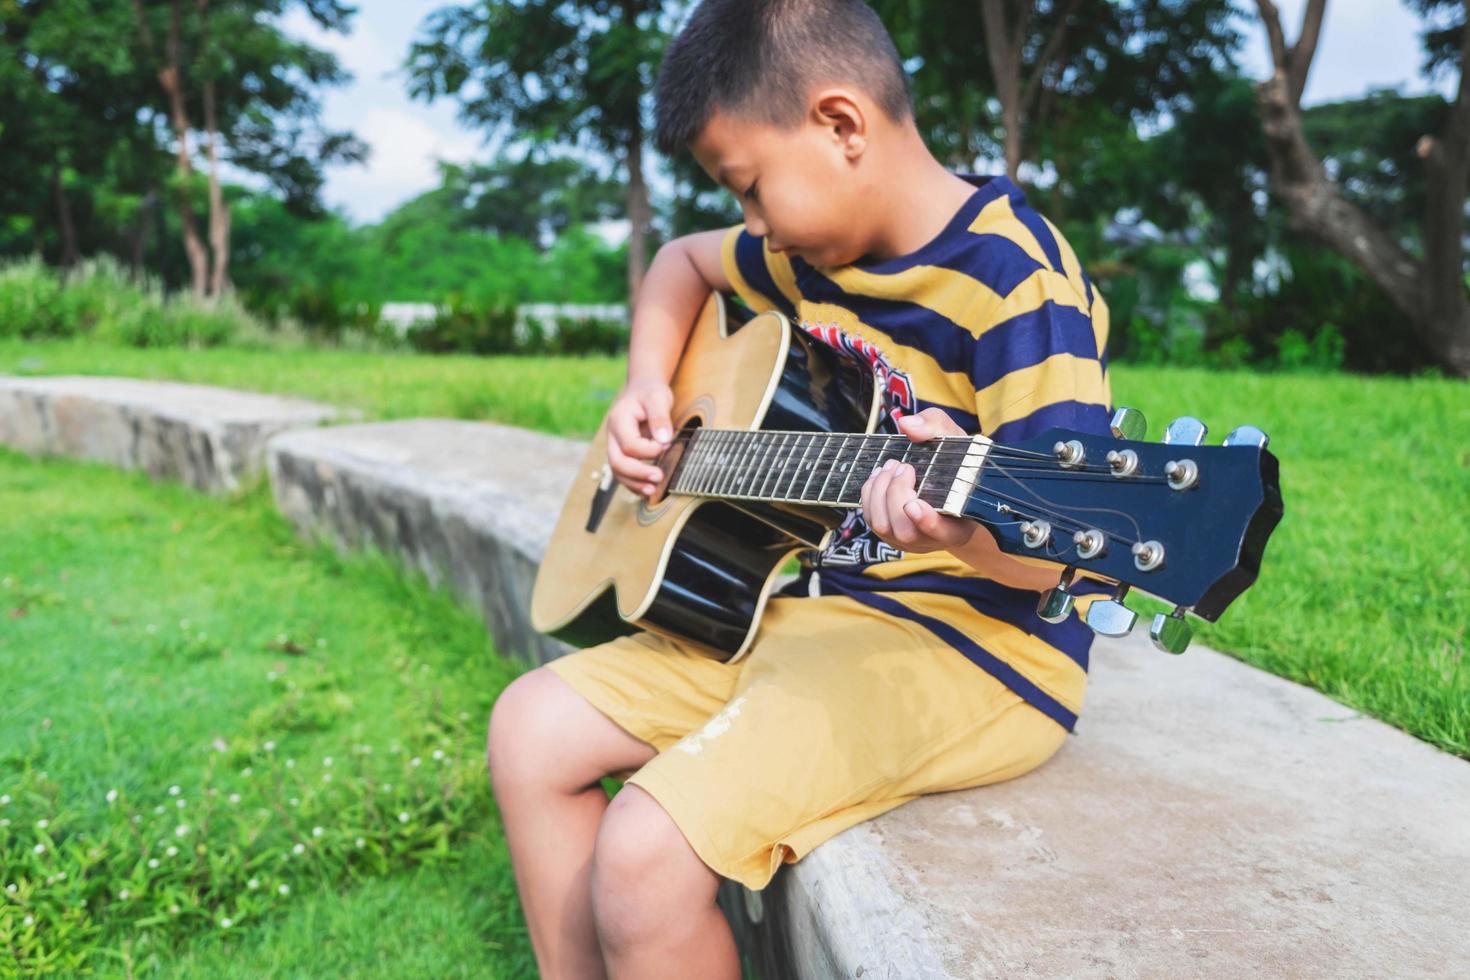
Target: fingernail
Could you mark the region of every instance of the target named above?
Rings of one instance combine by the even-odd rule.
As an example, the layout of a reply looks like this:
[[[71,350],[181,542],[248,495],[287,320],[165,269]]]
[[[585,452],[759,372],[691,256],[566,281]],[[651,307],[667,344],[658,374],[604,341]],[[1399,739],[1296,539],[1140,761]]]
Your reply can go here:
[[[922,517],[923,512],[921,504],[916,498],[907,502],[904,506],[904,510],[907,516],[916,520]]]
[[[655,438],[661,442],[668,442],[671,438],[671,431],[666,427],[660,427],[655,433]]]
[[[886,471],[893,469],[897,465],[897,461],[890,458],[883,463],[882,469]]]

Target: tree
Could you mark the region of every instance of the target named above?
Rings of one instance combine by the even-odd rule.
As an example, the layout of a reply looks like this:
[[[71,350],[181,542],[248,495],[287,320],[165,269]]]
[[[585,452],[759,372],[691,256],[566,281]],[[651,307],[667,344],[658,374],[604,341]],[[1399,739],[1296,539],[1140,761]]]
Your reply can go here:
[[[179,218],[194,294],[215,296],[227,289],[230,217],[220,183],[219,166],[225,156],[240,167],[262,173],[286,188],[288,201],[313,202],[321,183],[320,167],[329,162],[362,160],[367,149],[350,134],[322,131],[314,88],[347,80],[333,56],[286,37],[275,22],[292,0],[168,0],[167,5],[131,0],[139,63],[150,67],[166,100],[177,168]],[[190,140],[201,122],[208,165],[208,248],[199,235],[192,201],[194,172]],[[323,28],[342,30],[347,26],[350,9],[336,0],[295,0]],[[200,117],[192,116],[191,104],[198,102]]]
[[[1424,202],[1419,249],[1415,249],[1349,199],[1328,173],[1308,137],[1300,104],[1326,13],[1326,0],[1308,0],[1296,42],[1287,44],[1278,9],[1271,0],[1257,0],[1257,9],[1265,25],[1273,63],[1273,75],[1256,88],[1269,159],[1272,189],[1286,206],[1291,227],[1311,236],[1348,259],[1384,290],[1434,354],[1455,374],[1470,378],[1470,298],[1467,294],[1464,246],[1467,188],[1470,177],[1470,79],[1465,75],[1470,52],[1470,0],[1414,0],[1425,14],[1460,10],[1459,24],[1427,34],[1429,68],[1459,71],[1456,95],[1435,132],[1422,134],[1413,145],[1424,179]]]
[[[966,166],[978,155],[994,156],[998,149],[1011,178],[1016,180],[1021,163],[1045,148],[1045,136],[1060,121],[1083,127],[1096,124],[1106,114],[1129,121],[1155,117],[1192,91],[1197,79],[1227,64],[1240,39],[1230,24],[1230,0],[978,0],[978,16],[973,2],[919,2],[915,0],[876,0],[875,6],[904,53],[914,57],[912,76],[919,128],[934,140],[936,151],[954,165]]]
[[[427,19],[423,35],[412,44],[406,63],[412,95],[427,100],[450,96],[457,99],[463,119],[499,135],[518,134],[536,145],[557,144],[607,153],[619,162],[626,176],[626,215],[631,225],[627,272],[629,303],[637,294],[647,263],[646,239],[651,217],[643,160],[645,133],[642,112],[642,96],[649,90],[668,34],[661,0],[476,0],[463,6],[441,8]]]

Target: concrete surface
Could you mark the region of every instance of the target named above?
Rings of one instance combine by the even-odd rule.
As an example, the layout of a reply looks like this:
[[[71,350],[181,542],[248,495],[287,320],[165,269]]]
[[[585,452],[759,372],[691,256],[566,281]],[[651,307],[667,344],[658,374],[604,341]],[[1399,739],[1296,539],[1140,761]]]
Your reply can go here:
[[[1470,975],[1470,765],[1311,691],[1199,646],[1174,659],[1136,637],[1095,643],[1090,696],[1076,733],[1049,764],[1012,783],[923,798],[838,836],[780,874],[759,896],[728,884],[721,899],[766,980],[843,977],[1459,977]],[[526,611],[531,583],[583,444],[487,424],[424,420],[287,433],[270,442],[269,459],[277,499],[300,528],[329,531],[346,544],[374,543],[477,604],[493,627],[500,649],[546,660],[564,648],[530,633]]]
[[[283,430],[326,423],[342,414],[336,408],[303,400],[196,385],[109,377],[69,376],[35,377],[0,376],[0,443],[35,455],[70,456],[144,471],[157,478],[178,479],[203,492],[230,492],[250,483],[261,472],[266,439]]]
[[[533,631],[528,616],[533,579],[577,464],[586,451],[585,444],[489,423],[421,419],[287,432],[272,439],[266,449],[272,488],[279,507],[302,533],[327,535],[348,548],[369,545],[396,557],[480,610],[501,651],[544,662],[567,651],[567,646]]]

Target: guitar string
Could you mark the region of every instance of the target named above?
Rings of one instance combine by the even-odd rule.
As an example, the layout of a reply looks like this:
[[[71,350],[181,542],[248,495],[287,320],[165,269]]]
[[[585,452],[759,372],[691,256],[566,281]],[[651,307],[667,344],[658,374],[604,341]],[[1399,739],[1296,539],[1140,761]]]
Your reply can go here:
[[[1060,511],[1099,513],[1117,516],[1127,521],[1141,540],[1142,532],[1136,520],[1125,511],[1109,508],[1062,504],[1044,497],[1040,493],[1023,483],[1014,470],[1018,468],[990,460],[987,452],[986,459],[991,462],[991,468],[1016,483],[1018,487],[1042,504],[1037,515],[1057,522],[1074,524],[1078,530],[1091,529],[1088,524],[1076,518],[1067,516]],[[1009,502],[1035,509],[1035,505],[1021,498],[986,487],[980,487],[979,479],[963,482],[962,491],[969,493],[978,492],[988,494]],[[957,478],[962,465],[945,463],[941,466],[954,466],[954,473],[946,478],[941,472],[939,479],[941,483],[948,478],[952,489],[961,486]],[[931,466],[921,478],[916,489],[918,497],[924,499],[924,490],[935,491],[942,487],[926,488],[921,485],[934,476]],[[1129,544],[1123,536],[1102,528],[1096,528],[1106,537]],[[843,506],[858,505],[861,500],[847,501],[840,495],[835,505]],[[1102,482],[1115,483],[1117,478],[1109,476],[1103,479],[1090,478],[1090,482]],[[779,486],[785,475],[782,469],[777,469],[775,485]],[[748,496],[758,499],[766,494],[722,494],[735,497]],[[1062,472],[1054,472],[1051,477],[1072,476],[1085,476],[1085,474],[1066,474]],[[966,443],[967,447],[972,444],[972,440],[955,437],[945,437]],[[1130,482],[1137,483],[1150,478],[1132,478]],[[818,500],[809,502],[829,505],[833,503]],[[1149,482],[1162,482],[1162,478],[1151,478]],[[966,452],[949,454],[963,456],[968,454],[968,448]],[[859,450],[857,455],[860,461],[864,450]],[[799,471],[791,475],[793,482]],[[932,507],[935,502],[926,500]],[[1037,475],[1027,479],[1038,479]],[[1020,469],[1034,469],[1028,466]],[[943,496],[948,497],[948,489]],[[939,456],[940,452],[936,451],[934,455]],[[821,460],[820,455],[814,464]],[[882,455],[882,449],[877,455]]]
[[[871,454],[876,461],[889,452],[887,441],[905,436],[863,436],[866,442],[856,447],[848,447],[836,437],[826,438],[815,459],[808,460],[789,455],[800,447],[804,453],[810,450],[812,444],[785,446],[763,442],[745,446],[694,446],[695,451],[703,450],[708,455],[726,449],[757,450],[784,452],[788,454],[784,463],[778,467],[784,474],[787,463],[794,462],[800,467],[835,461],[855,449],[854,460],[860,460]],[[1012,459],[1017,463],[1032,462],[1037,464],[1023,468],[1064,478],[1099,475],[1118,480],[1110,466],[1082,466],[1055,468],[1061,465],[1056,456],[1017,450],[998,444],[990,444],[981,455],[987,458],[996,457]],[[973,438],[940,437],[932,441],[903,443],[905,456],[913,446],[940,445],[930,454],[922,454],[909,465],[922,464],[929,458],[969,456],[974,448]],[[1163,482],[1166,478],[1146,475],[1124,478],[1134,482]],[[794,436],[824,436],[818,433],[788,433]],[[709,431],[747,431],[764,432],[768,430],[704,430]],[[877,445],[877,439],[884,439],[882,446],[871,452]],[[704,458],[699,461],[706,464],[715,460]]]

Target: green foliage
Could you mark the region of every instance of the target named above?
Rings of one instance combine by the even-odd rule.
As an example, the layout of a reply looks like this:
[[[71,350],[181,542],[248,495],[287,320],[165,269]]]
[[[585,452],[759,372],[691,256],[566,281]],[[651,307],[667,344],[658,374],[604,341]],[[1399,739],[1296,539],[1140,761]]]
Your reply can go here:
[[[281,958],[310,955],[305,974],[362,975],[390,971],[384,955],[415,963],[413,948],[445,945],[495,976],[532,976],[530,952],[483,767],[483,727],[491,701],[520,668],[491,652],[481,621],[381,557],[348,557],[297,538],[264,490],[219,500],[109,468],[0,453],[0,648],[11,677],[0,716],[0,975],[177,976],[199,956],[212,962],[199,976],[259,976],[279,972]],[[463,937],[435,936],[445,925],[416,909],[424,889],[437,907],[452,895],[478,913]],[[399,909],[381,909],[357,929],[338,921],[386,889]],[[406,944],[400,953],[383,946],[375,932],[383,922]],[[230,964],[237,954],[260,957],[257,969]],[[426,975],[461,975],[451,959]],[[307,925],[334,922],[330,943]]]
[[[404,334],[409,346],[416,351],[437,354],[455,353],[485,356],[506,355],[614,355],[627,349],[628,329],[622,322],[591,316],[556,316],[549,326],[534,318],[519,319],[515,305],[504,301],[480,303],[463,296],[451,296],[432,320],[415,324]]]
[[[546,338],[544,352],[553,355],[619,354],[626,350],[629,336],[628,327],[620,321],[595,317],[575,317],[562,315],[555,318],[555,330]]]
[[[432,717],[420,730],[405,733],[405,744],[343,746],[344,754],[301,763],[281,754],[273,737],[209,755],[195,784],[143,787],[136,794],[110,787],[102,799],[80,798],[23,757],[8,760],[7,792],[0,796],[0,867],[4,867],[4,893],[0,895],[0,949],[9,950],[18,971],[30,976],[73,975],[98,966],[121,937],[138,936],[149,945],[173,947],[198,930],[244,930],[290,906],[293,894],[322,885],[388,875],[417,865],[453,863],[452,849],[489,807],[482,765],[477,758],[455,759],[445,752],[471,744],[465,717],[448,725]],[[295,716],[305,696],[287,679],[285,698],[251,715],[246,728],[270,734],[333,730],[351,707],[351,700],[305,725]],[[198,642],[197,657],[219,657],[218,647],[184,635],[182,643]]]
[[[461,353],[488,355],[516,353],[520,347],[516,327],[516,309],[513,303],[503,302],[480,304],[461,296],[451,296],[440,311],[432,320],[413,325],[405,335],[412,349],[429,353]]]
[[[182,295],[167,297],[154,282],[133,283],[116,263],[104,258],[83,264],[67,278],[34,258],[0,267],[0,336],[35,337],[67,337],[87,335],[105,342],[137,347],[181,346],[200,347],[218,346],[260,330],[240,305],[229,299],[206,302]]]

